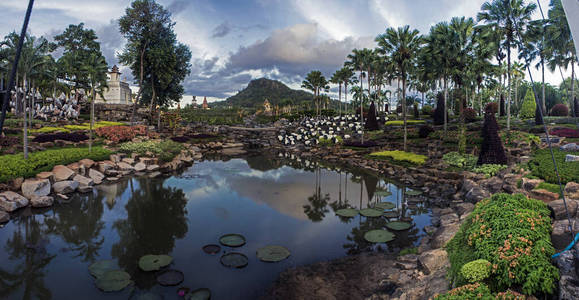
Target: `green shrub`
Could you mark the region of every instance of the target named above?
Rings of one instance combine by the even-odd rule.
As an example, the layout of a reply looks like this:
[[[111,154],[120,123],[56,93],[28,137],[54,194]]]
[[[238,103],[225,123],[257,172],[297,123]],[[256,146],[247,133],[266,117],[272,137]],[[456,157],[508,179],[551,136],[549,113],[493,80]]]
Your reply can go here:
[[[482,164],[484,165],[477,166],[472,169],[473,172],[478,173],[484,174],[487,178],[489,178],[496,175],[502,170],[506,169],[507,167],[506,165],[496,164]]]
[[[54,149],[30,153],[28,159],[24,159],[22,154],[4,155],[0,156],[0,182],[6,182],[19,177],[32,177],[41,172],[46,171],[50,171],[55,165],[72,163],[82,159],[87,158],[98,161],[107,159],[112,152],[101,147],[93,147],[90,154],[87,148],[76,148]]]
[[[558,183],[557,178],[549,149],[541,149],[536,151],[533,158],[528,165],[533,175],[544,180],[549,183]],[[554,156],[557,163],[559,173],[562,183],[565,184],[572,181],[579,182],[579,162],[565,162],[565,156],[568,154],[579,155],[579,152],[566,152],[554,147],[553,149]]]
[[[471,169],[475,166],[478,159],[476,156],[469,154],[461,154],[457,152],[450,152],[443,155],[443,161],[452,166],[467,169]]]
[[[396,120],[392,121],[388,121],[384,124],[387,126],[402,126],[404,125],[404,121],[402,120]],[[414,125],[419,124],[423,124],[426,122],[423,120],[407,120],[407,125]]]
[[[483,259],[479,259],[470,262],[463,265],[461,269],[461,275],[467,280],[471,283],[479,282],[486,279],[490,276],[491,272],[491,263],[488,261]]]
[[[412,153],[403,151],[396,150],[394,151],[384,151],[371,153],[369,156],[372,158],[380,159],[381,158],[389,158],[395,161],[399,161],[406,162],[417,165],[423,165],[427,159],[427,156]]]
[[[409,254],[418,254],[418,248],[416,247],[409,247],[411,248],[406,248],[402,250],[399,252],[399,256],[403,256]]]
[[[524,300],[527,298],[525,296],[518,293],[510,290],[503,292],[495,293],[497,294],[492,293],[488,286],[478,283],[474,283],[455,288],[449,291],[444,294],[435,296],[434,299],[437,300],[465,300],[478,299],[489,300],[493,299],[500,300]]]
[[[334,145],[334,142],[331,140],[333,139],[328,139],[321,137],[318,140],[320,146],[325,147]],[[341,137],[337,136],[336,139],[337,140],[336,144],[340,144],[343,143],[343,139]]]
[[[479,202],[472,213],[465,221],[456,236],[446,245],[451,265],[448,275],[452,282],[457,285],[466,284],[469,280],[463,276],[461,270],[464,265],[473,260],[484,259],[491,263],[491,276],[486,280],[494,291],[501,291],[513,286],[520,287],[523,292],[529,295],[539,293],[552,294],[559,278],[558,269],[551,264],[551,257],[555,252],[550,240],[551,225],[550,212],[542,201],[530,199],[523,195],[495,194],[490,198]]]
[[[38,133],[50,133],[59,132],[66,133],[70,133],[70,130],[62,127],[55,127],[48,126],[37,129],[29,129],[29,133],[33,134]]]
[[[179,154],[184,147],[181,143],[178,143],[170,140],[164,141],[160,141],[148,140],[150,141],[138,142],[128,142],[120,145],[119,151],[130,154],[131,153],[136,153],[140,155],[146,155],[148,152],[151,153],[161,161],[166,162],[170,161]]]
[[[531,118],[535,118],[536,104],[533,93],[532,89],[528,89],[527,91],[524,99],[522,105],[519,115],[520,118],[524,119]]]

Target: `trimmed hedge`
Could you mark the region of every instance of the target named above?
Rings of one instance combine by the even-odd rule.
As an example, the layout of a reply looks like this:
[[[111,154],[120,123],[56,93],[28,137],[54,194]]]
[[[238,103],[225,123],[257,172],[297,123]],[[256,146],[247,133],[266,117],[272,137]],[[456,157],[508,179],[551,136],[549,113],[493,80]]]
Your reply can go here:
[[[535,152],[534,158],[527,164],[533,175],[544,180],[549,183],[558,184],[557,178],[549,149],[540,149]],[[570,181],[579,182],[579,162],[565,162],[565,156],[568,154],[575,155],[579,155],[579,152],[570,152],[562,151],[557,148],[553,148],[553,152],[557,165],[562,184],[565,184]]]
[[[402,120],[396,120],[392,121],[388,121],[384,124],[387,126],[402,126],[404,125],[404,121]],[[407,120],[407,125],[425,124],[425,121],[423,120]]]
[[[93,147],[90,154],[87,148],[76,148],[54,149],[30,153],[28,159],[24,159],[23,154],[4,155],[0,156],[0,182],[7,182],[16,178],[23,177],[25,178],[32,177],[41,172],[46,171],[50,171],[54,166],[62,164],[69,164],[87,158],[97,161],[108,159],[112,151],[101,147]]]
[[[403,151],[396,150],[394,151],[386,151],[376,152],[369,154],[370,157],[379,159],[382,158],[387,158],[392,159],[395,161],[399,161],[406,162],[417,165],[423,165],[428,158],[427,156],[412,153]]]
[[[48,142],[53,142],[56,140],[61,140],[73,142],[78,142],[88,140],[89,138],[86,134],[80,133],[56,133],[52,134],[43,134],[35,137],[32,141],[33,142],[41,143]]]
[[[462,274],[461,269],[465,264],[478,259],[485,259],[492,264],[490,277],[486,281],[493,291],[503,291],[511,287],[521,288],[522,292],[528,295],[545,293],[549,294],[553,293],[559,278],[558,269],[551,264],[551,257],[555,252],[551,242],[551,225],[550,212],[546,204],[541,201],[527,198],[524,194],[495,194],[490,198],[479,202],[472,213],[467,218],[456,235],[447,245],[447,249],[451,266],[448,274],[453,284],[460,285],[467,284],[468,280]]]

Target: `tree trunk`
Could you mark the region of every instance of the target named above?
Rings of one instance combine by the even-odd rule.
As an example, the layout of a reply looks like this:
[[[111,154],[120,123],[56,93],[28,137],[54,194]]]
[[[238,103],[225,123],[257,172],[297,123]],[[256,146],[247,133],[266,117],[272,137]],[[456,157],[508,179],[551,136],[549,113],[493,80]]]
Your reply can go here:
[[[448,124],[447,115],[447,106],[448,90],[448,86],[446,77],[443,78],[444,92],[444,105],[443,109],[444,109],[443,113],[444,113],[444,133],[446,136],[447,130],[447,122]]]
[[[404,131],[404,144],[403,148],[405,152],[407,149],[407,116],[406,109],[407,111],[406,98],[406,80],[404,72],[402,72],[403,77],[402,80],[402,107]]]
[[[572,57],[571,64],[571,71],[572,69],[571,78],[571,94],[570,101],[574,117],[577,117],[577,113],[575,110],[575,104],[574,106],[575,100],[574,102],[575,96],[575,79],[574,81],[575,73],[575,67],[574,69],[575,62],[573,58]]]
[[[342,109],[341,94],[341,90],[342,84],[340,81],[339,86],[339,112],[341,118],[342,115]]]
[[[360,86],[361,90],[360,107],[360,116],[362,132],[361,141],[363,145],[364,143],[364,126],[363,107],[363,98],[364,94],[363,89],[363,83],[362,70],[360,73]]]
[[[544,60],[545,59],[541,58],[542,80],[542,103],[541,103],[543,110],[543,115],[546,115],[546,108],[545,89],[545,71]]]
[[[137,106],[141,96],[142,92],[143,83],[144,69],[144,54],[146,47],[147,43],[145,43],[145,47],[141,50],[140,61],[140,71],[139,88],[135,101],[133,105],[131,116],[131,125],[134,125],[135,121],[136,112]]]
[[[24,96],[23,107],[24,122],[23,127],[23,149],[24,159],[28,159],[28,135],[27,120],[26,105],[27,107],[26,96],[25,96]],[[23,77],[23,83],[24,95],[27,93],[26,88],[26,73]]]
[[[507,90],[508,88],[507,97],[507,133],[510,132],[510,128],[511,110],[511,55],[510,42],[507,42],[507,54],[508,66],[507,73],[508,81],[508,85]]]
[[[347,113],[347,103],[348,105],[347,100],[348,91],[347,86],[347,81],[345,81],[344,84],[345,100],[345,110]]]
[[[94,85],[93,88],[91,90],[91,95],[92,99],[90,107],[90,121],[89,140],[89,154],[92,150],[93,135],[94,123],[94,118],[95,102],[96,98],[95,96],[95,92]]]

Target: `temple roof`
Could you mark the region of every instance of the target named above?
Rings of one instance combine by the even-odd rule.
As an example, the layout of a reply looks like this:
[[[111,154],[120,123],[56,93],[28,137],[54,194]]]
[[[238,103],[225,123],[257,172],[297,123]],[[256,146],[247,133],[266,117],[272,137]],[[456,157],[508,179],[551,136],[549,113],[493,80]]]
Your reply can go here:
[[[116,66],[118,65],[114,65],[112,68],[111,73],[119,73],[120,75],[119,68]]]

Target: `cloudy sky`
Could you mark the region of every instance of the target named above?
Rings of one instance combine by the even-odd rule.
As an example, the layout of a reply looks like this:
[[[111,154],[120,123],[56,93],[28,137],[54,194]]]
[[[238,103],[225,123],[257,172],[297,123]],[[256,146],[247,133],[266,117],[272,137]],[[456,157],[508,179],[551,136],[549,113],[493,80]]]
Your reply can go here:
[[[342,65],[348,53],[354,48],[375,47],[374,38],[388,27],[409,24],[426,34],[431,25],[455,16],[475,16],[484,0],[411,0],[208,0],[157,0],[170,10],[176,23],[175,30],[180,41],[190,46],[193,55],[191,76],[184,83],[187,95],[206,96],[211,100],[223,99],[244,88],[251,79],[263,77],[280,80],[294,88],[298,88],[306,73],[314,69],[319,69],[328,77]],[[75,0],[37,0],[32,14],[29,30],[33,35],[53,36],[62,32],[68,25],[82,22],[96,31],[108,63],[112,65],[117,63],[115,53],[121,49],[124,42],[118,31],[117,21],[131,1],[120,0],[81,1]],[[28,0],[1,0],[0,5],[0,35],[4,36],[11,31],[20,29]],[[546,76],[549,83],[560,84],[561,78],[558,73]],[[128,70],[121,66],[122,76],[132,78]],[[540,0],[546,13],[549,0]],[[535,80],[539,79],[539,73],[534,71]]]

